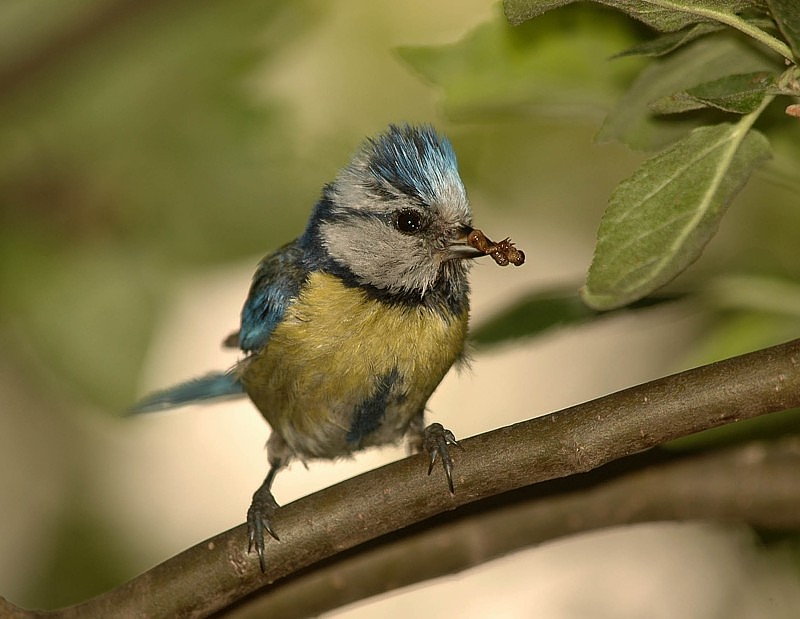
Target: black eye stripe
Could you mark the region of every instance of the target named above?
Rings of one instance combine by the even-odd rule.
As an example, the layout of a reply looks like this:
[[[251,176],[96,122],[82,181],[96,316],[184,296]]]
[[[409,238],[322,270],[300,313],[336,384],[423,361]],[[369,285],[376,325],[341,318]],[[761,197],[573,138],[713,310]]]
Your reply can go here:
[[[414,234],[423,229],[425,221],[422,214],[417,210],[409,208],[405,208],[399,210],[394,213],[393,220],[395,227],[401,232],[405,234]]]

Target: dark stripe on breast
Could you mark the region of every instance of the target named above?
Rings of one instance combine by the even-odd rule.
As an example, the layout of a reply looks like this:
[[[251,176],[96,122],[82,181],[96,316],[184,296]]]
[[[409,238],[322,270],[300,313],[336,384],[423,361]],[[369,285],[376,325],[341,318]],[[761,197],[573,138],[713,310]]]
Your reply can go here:
[[[383,421],[390,398],[392,388],[399,377],[399,371],[395,367],[393,370],[378,379],[375,392],[358,406],[355,411],[350,429],[347,434],[346,439],[349,444],[357,446],[370,434],[378,429]]]

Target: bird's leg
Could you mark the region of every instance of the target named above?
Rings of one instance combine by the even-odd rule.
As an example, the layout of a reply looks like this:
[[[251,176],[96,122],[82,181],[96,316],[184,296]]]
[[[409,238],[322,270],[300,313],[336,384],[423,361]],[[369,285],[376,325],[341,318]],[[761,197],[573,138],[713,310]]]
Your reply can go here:
[[[271,486],[275,476],[280,467],[272,465],[264,481],[253,495],[252,501],[247,513],[247,521],[249,536],[248,552],[252,552],[254,546],[258,555],[262,572],[266,572],[266,565],[264,556],[265,550],[264,533],[269,533],[274,539],[279,541],[279,537],[272,528],[271,522],[278,505],[271,491]]]
[[[247,512],[247,521],[249,537],[248,552],[256,550],[262,572],[266,572],[265,549],[264,535],[267,533],[276,540],[280,541],[272,526],[272,519],[279,506],[271,491],[271,486],[278,471],[286,466],[290,459],[288,447],[285,443],[274,431],[268,442],[268,457],[270,464],[270,468],[263,482],[253,495],[251,504]]]
[[[410,455],[421,453],[424,449],[425,420],[424,411],[413,417],[406,435],[407,439],[407,450]]]
[[[444,469],[450,494],[454,494],[454,486],[452,473],[453,463],[449,448],[450,444],[461,448],[452,432],[438,423],[434,423],[426,427],[424,425],[424,417],[422,412],[413,419],[409,429],[409,447],[415,454],[423,450],[429,457],[429,464],[428,475],[431,474],[437,458],[440,458]]]
[[[423,443],[423,448],[429,456],[429,463],[428,476],[432,472],[437,456],[440,457],[445,473],[450,493],[454,495],[454,486],[452,474],[453,462],[450,453],[449,445],[454,445],[460,447],[453,434],[450,430],[446,429],[439,423],[434,423],[424,428]]]

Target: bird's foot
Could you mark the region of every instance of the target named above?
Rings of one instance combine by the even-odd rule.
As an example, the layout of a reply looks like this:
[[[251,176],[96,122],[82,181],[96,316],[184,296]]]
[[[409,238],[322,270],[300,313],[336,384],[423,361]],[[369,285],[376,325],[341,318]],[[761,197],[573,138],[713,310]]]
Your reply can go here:
[[[252,552],[254,547],[258,555],[261,571],[266,572],[264,533],[268,533],[273,538],[279,542],[279,538],[272,527],[272,519],[279,506],[269,488],[262,486],[254,493],[252,501],[247,513],[247,521],[249,536],[248,552]]]
[[[434,423],[424,428],[423,441],[423,449],[429,456],[429,465],[428,476],[432,471],[437,458],[440,458],[444,469],[450,493],[454,495],[454,487],[452,474],[453,466],[453,462],[450,453],[449,444],[462,448],[456,440],[452,432],[446,429],[440,423]]]

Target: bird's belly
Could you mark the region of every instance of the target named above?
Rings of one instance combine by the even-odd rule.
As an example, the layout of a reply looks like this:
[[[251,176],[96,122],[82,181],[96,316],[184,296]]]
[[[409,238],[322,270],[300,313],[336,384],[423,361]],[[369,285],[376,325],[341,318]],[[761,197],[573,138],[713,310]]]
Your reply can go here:
[[[404,435],[413,417],[423,411],[426,402],[455,360],[462,355],[467,325],[467,313],[447,316],[421,305],[416,307],[387,303],[371,298],[359,289],[343,285],[339,279],[327,274],[313,273],[281,323],[276,327],[264,349],[242,365],[242,379],[249,396],[273,428],[298,456],[330,458],[348,454],[360,448],[397,441]]]

